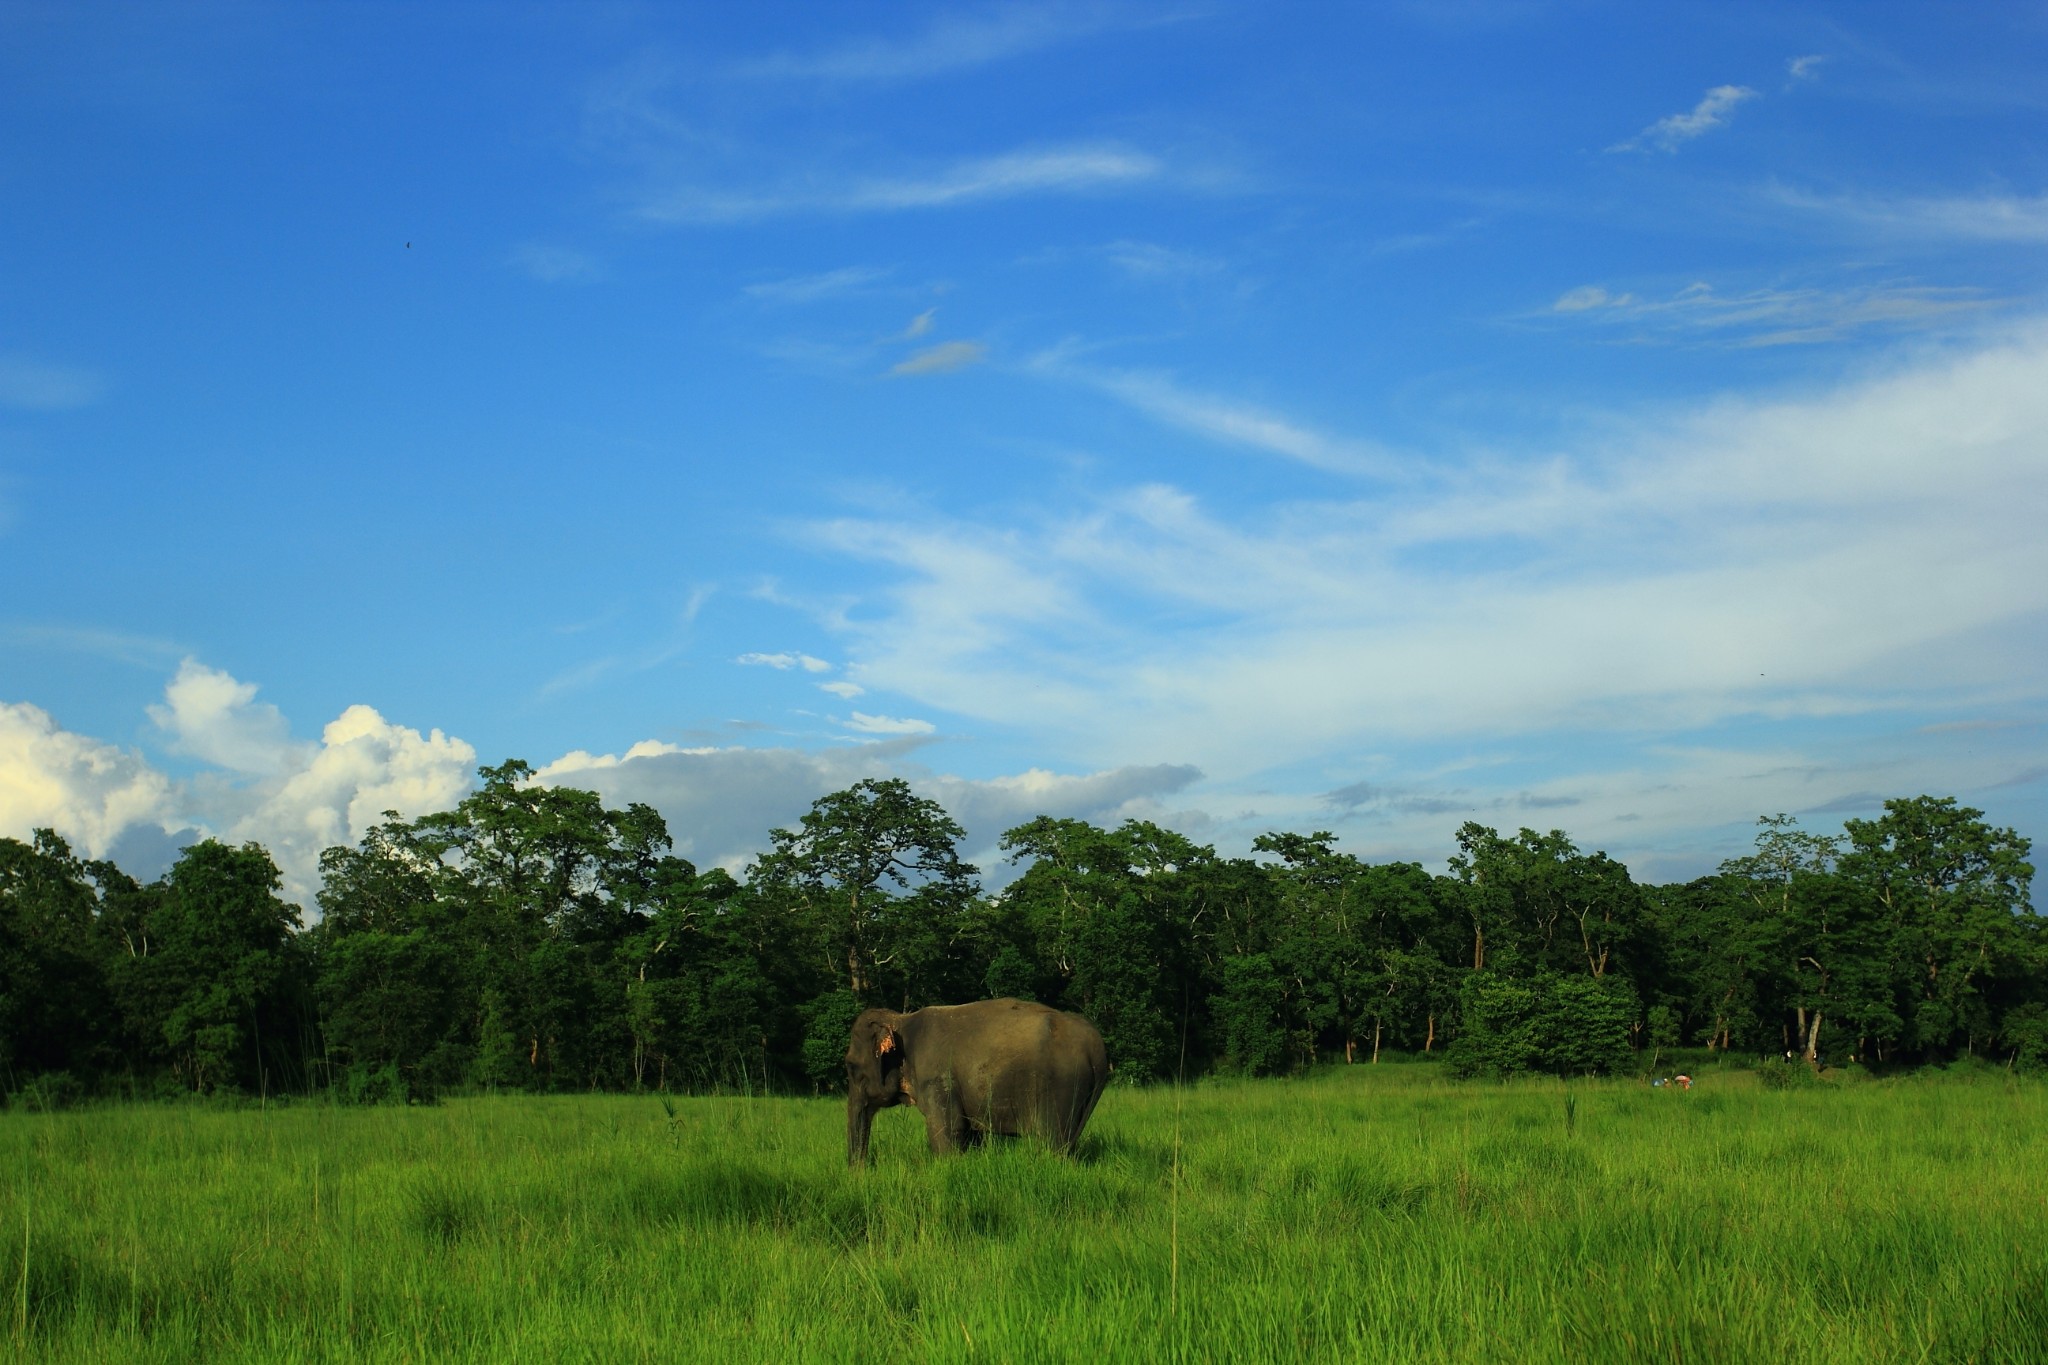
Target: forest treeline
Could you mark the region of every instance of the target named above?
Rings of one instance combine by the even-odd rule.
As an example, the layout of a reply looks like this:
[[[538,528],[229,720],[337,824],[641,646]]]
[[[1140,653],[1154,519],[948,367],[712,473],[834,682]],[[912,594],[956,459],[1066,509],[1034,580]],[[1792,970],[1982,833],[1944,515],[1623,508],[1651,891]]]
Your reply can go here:
[[[961,826],[899,779],[865,781],[822,798],[737,879],[675,857],[663,818],[644,804],[609,810],[594,792],[535,784],[524,762],[482,768],[480,789],[451,811],[386,822],[321,858],[320,918],[305,928],[261,846],[199,842],[149,885],[74,852],[54,833],[0,840],[0,1076],[14,1095],[327,1092],[362,1101],[425,1098],[457,1088],[831,1090],[855,1013],[1011,994],[1082,1012],[1101,1028],[1122,1081],[1211,1071],[1278,1074],[1324,1060],[1374,1061],[1386,1050],[1439,1055],[1464,1074],[1613,1072],[1645,1049],[1683,1047],[1893,1067],[1976,1055],[2019,1068],[2048,1068],[2048,932],[2030,904],[2029,842],[1948,798],[1908,797],[1828,838],[1779,815],[1760,820],[1755,852],[1688,884],[1639,885],[1619,861],[1581,850],[1563,833],[1462,826],[1447,874],[1344,855],[1328,833],[1261,835],[1250,858],[1228,858],[1152,823],[1036,818],[1001,837],[1020,875],[991,895],[960,857]]]

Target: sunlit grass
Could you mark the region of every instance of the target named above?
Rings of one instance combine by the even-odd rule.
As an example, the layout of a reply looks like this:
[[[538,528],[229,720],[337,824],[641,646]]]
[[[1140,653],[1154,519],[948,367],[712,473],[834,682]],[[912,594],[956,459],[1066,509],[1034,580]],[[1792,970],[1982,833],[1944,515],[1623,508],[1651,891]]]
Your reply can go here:
[[[684,1099],[606,1097],[476,1098],[416,1109],[127,1107],[0,1115],[0,1239],[8,1347],[29,1360],[334,1359],[1301,1360],[2041,1360],[2048,1340],[2048,1087],[1994,1075],[1764,1090],[1747,1073],[1708,1076],[1689,1094],[1624,1082],[1453,1084],[1427,1066],[1359,1066],[1305,1079],[1107,1094],[1076,1162],[1011,1143],[943,1162],[926,1157],[917,1115],[893,1110],[876,1122],[876,1167],[845,1170],[842,1108],[830,1099]]]

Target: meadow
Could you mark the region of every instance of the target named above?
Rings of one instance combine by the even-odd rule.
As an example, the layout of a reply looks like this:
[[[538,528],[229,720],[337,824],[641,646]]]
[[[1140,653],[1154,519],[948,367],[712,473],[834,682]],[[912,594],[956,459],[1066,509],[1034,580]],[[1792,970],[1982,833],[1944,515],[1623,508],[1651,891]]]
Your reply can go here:
[[[1690,1093],[1628,1081],[1453,1083],[1429,1065],[1327,1068],[1306,1078],[1108,1092],[1076,1161],[1010,1142],[944,1161],[928,1158],[914,1111],[881,1115],[872,1170],[845,1169],[842,1106],[834,1099],[481,1096],[414,1108],[122,1106],[0,1114],[0,1269],[10,1353],[25,1361],[322,1360],[676,1360],[2041,1361],[2048,1349],[2048,1086],[1995,1072],[1767,1085],[1751,1071],[1706,1072]]]

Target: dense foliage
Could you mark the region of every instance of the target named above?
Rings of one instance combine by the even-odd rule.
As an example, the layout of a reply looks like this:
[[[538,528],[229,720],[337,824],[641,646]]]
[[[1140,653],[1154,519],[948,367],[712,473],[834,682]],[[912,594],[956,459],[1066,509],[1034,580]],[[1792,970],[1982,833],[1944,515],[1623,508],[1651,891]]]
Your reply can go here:
[[[0,1072],[15,1093],[333,1090],[352,1099],[419,1099],[451,1088],[804,1090],[831,1082],[857,1011],[1013,994],[1081,1011],[1100,1026],[1123,1081],[1215,1070],[1268,1075],[1334,1057],[1363,1062],[1390,1048],[1445,1056],[1463,1074],[1614,1072],[1643,1050],[1683,1046],[1890,1066],[1980,1054],[2017,1067],[2048,1066],[2048,934],[2030,902],[2029,842],[1945,797],[1891,800],[1878,820],[1850,820],[1840,839],[1809,834],[1785,815],[1762,819],[1755,852],[1687,885],[1642,886],[1606,854],[1581,852],[1564,833],[1463,826],[1447,875],[1347,856],[1328,833],[1264,835],[1238,860],[1142,820],[1113,829],[1044,816],[1006,832],[1000,846],[1021,871],[1001,892],[983,895],[950,815],[897,780],[865,781],[821,799],[738,879],[676,858],[661,816],[643,804],[611,811],[591,792],[542,785],[517,761],[481,770],[482,787],[453,810],[384,824],[323,856],[319,922],[303,929],[264,849],[201,842],[151,885],[74,854],[54,833],[0,842]]]

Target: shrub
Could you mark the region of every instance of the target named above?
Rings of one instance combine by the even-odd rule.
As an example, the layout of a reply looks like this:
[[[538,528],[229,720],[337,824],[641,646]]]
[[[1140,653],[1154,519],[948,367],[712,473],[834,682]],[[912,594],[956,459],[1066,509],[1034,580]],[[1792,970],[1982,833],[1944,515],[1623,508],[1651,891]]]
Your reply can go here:
[[[1462,1031],[1447,1053],[1447,1063],[1453,1075],[1466,1076],[1543,1072],[1561,1075],[1607,1074],[1624,1068],[1630,1058],[1629,1029],[1636,1016],[1636,998],[1630,985],[1617,979],[1568,975],[1545,971],[1528,978],[1512,979],[1490,973],[1473,973],[1461,992]]]

